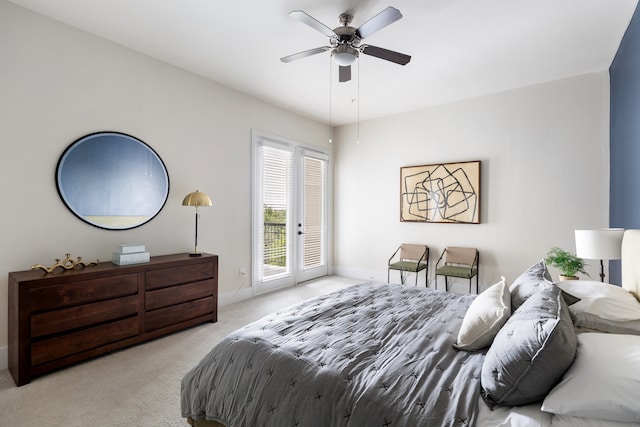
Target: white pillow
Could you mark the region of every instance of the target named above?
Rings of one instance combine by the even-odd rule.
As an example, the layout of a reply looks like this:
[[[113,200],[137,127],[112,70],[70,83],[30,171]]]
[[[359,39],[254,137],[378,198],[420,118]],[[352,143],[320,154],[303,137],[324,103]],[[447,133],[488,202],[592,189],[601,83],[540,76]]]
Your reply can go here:
[[[640,425],[636,423],[628,423],[616,421],[577,417],[562,415],[553,415],[551,427],[637,427]]]
[[[511,296],[504,277],[502,277],[500,282],[493,285],[478,295],[469,307],[464,317],[458,336],[457,341],[454,347],[461,350],[473,351],[482,349],[490,346],[494,338],[497,333],[507,320],[511,314]]]
[[[576,314],[572,314],[574,325],[576,328],[585,332],[602,332],[618,334],[640,335],[640,320],[628,321],[616,321],[605,319],[589,313],[578,313]]]
[[[478,413],[475,426],[500,427],[547,427],[551,425],[553,414],[540,411],[540,403],[518,406],[497,406],[490,410],[487,405],[481,398],[478,403]]]
[[[592,314],[605,319],[617,321],[628,321],[640,319],[640,304],[630,292],[621,287],[601,282],[584,280],[577,280],[573,281],[560,281],[555,284],[566,292],[581,299],[569,307],[572,314],[585,313]]]
[[[640,423],[640,400],[637,395],[640,388],[640,336],[597,333],[578,333],[578,349],[575,361],[565,374],[561,382],[552,389],[543,401],[542,410],[556,414],[615,421]]]

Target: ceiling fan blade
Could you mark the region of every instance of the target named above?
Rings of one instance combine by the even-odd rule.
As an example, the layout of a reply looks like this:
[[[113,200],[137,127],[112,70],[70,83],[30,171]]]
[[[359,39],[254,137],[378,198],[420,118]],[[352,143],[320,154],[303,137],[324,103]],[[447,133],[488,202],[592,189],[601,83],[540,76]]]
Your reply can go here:
[[[319,21],[314,18],[303,11],[299,10],[295,10],[290,12],[290,16],[304,23],[320,32],[328,37],[333,38],[337,37],[334,31]]]
[[[364,45],[362,48],[362,53],[368,55],[373,56],[378,58],[396,63],[401,65],[405,65],[411,60],[411,56],[407,55],[397,52],[374,46],[368,45]]]
[[[326,46],[324,47],[320,47],[300,52],[280,58],[281,62],[287,63],[296,60],[323,52],[332,49]]]
[[[362,39],[368,37],[381,29],[402,18],[402,15],[399,10],[393,7],[389,6],[381,12],[361,25],[356,31],[356,36]]]
[[[348,66],[339,66],[339,82],[346,82],[351,80],[351,67],[350,65]]]

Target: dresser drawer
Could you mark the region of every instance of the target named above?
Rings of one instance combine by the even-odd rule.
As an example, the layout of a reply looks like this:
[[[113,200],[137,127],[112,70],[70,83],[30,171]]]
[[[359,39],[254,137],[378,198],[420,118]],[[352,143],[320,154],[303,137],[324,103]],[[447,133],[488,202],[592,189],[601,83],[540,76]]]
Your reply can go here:
[[[133,317],[86,329],[77,332],[56,337],[32,342],[31,351],[31,361],[32,365],[37,365],[67,356],[72,355],[104,345],[113,343],[127,338],[136,336],[138,333],[138,317]]]
[[[123,297],[99,302],[36,314],[31,317],[31,337],[33,338],[90,326],[135,315],[138,313],[138,295]]]
[[[43,287],[37,287],[30,290],[30,306],[31,312],[36,312],[61,308],[68,306],[76,305],[129,295],[136,294],[138,290],[138,278],[137,274],[127,274],[88,280],[85,280]]]
[[[214,283],[213,279],[209,279],[193,283],[154,290],[146,292],[145,301],[145,309],[148,311],[181,303],[213,295],[214,287]]]
[[[206,322],[217,322],[218,257],[208,253],[194,258],[187,253],[152,256],[147,263],[118,266],[109,261],[75,270],[54,269],[50,272],[34,269],[8,273],[8,328],[7,366],[17,386],[29,383],[33,378],[119,349],[138,344]]]
[[[158,269],[151,271],[147,271],[145,279],[145,286],[146,290],[150,290],[162,288],[184,283],[209,279],[213,278],[213,262],[207,262],[177,267]]]
[[[188,320],[214,313],[214,302],[212,296],[156,310],[145,313],[145,333],[177,324]]]

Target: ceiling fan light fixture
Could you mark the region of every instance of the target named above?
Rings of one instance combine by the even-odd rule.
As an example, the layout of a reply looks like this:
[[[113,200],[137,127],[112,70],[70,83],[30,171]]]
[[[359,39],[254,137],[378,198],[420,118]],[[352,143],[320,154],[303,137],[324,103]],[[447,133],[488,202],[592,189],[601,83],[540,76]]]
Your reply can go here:
[[[349,66],[354,63],[358,56],[358,50],[355,49],[347,45],[341,45],[332,51],[332,55],[334,62],[340,66],[344,67]]]

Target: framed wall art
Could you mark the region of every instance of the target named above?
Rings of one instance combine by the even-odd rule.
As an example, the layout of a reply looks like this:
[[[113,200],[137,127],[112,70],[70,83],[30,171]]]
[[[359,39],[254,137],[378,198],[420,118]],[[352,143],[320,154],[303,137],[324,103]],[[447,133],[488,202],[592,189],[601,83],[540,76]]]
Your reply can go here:
[[[458,223],[480,224],[480,161],[466,161],[468,162],[448,163],[402,167],[400,169],[400,221],[405,222]]]

